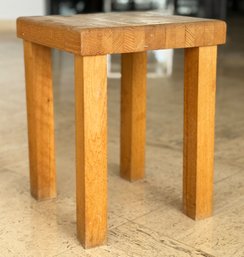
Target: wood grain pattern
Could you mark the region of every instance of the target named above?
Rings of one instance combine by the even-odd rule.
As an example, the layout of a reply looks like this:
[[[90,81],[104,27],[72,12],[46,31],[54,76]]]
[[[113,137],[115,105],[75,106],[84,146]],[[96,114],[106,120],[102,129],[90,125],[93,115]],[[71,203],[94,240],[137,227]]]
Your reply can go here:
[[[216,80],[216,69],[217,47],[214,46],[210,47],[193,48],[185,50],[185,98],[184,102],[185,106],[184,113],[184,173],[183,194],[184,210],[187,215],[194,219],[200,219],[208,217],[212,215],[213,181],[214,151],[214,128],[215,106]]]
[[[85,248],[93,247],[102,244],[106,242],[107,226],[107,83],[106,56],[87,57],[75,56],[75,86],[76,108],[76,153],[77,165],[76,169],[77,175],[76,180],[77,202],[77,230],[78,238]]]
[[[226,25],[223,21],[207,19],[178,16],[167,16],[157,12],[123,12],[119,13],[92,14],[69,16],[20,17],[17,21],[17,36],[29,41],[81,55],[101,55],[111,53],[122,53],[139,52],[156,49],[177,48],[186,48],[191,47],[216,45],[225,43],[226,37]]]
[[[145,161],[145,149],[146,127],[146,84],[147,62],[147,53],[145,52],[138,53],[122,54],[122,72],[121,95],[121,132],[120,169],[121,177],[131,181],[140,179],[144,177]]]
[[[29,155],[30,167],[30,176],[31,192],[34,197],[40,200],[56,197],[56,178],[55,165],[54,142],[54,125],[53,102],[52,76],[51,71],[51,50],[47,47],[38,45],[30,42],[24,42],[25,71],[26,81],[27,112],[28,118]]]

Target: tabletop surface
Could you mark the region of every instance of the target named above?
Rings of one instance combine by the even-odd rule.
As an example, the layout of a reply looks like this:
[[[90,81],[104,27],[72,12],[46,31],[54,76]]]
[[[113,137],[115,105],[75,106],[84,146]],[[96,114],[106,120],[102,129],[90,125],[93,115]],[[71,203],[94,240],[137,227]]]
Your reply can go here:
[[[123,12],[111,13],[85,14],[70,16],[45,16],[23,17],[18,18],[17,23],[17,35],[22,38],[33,42],[79,54],[87,55],[141,51],[153,49],[174,48],[179,48],[222,44],[225,42],[226,30],[225,22],[217,20],[160,14],[160,12],[151,11],[149,12]],[[92,49],[92,44],[95,48],[94,41],[103,46],[98,50]],[[126,41],[132,41],[129,45]],[[116,41],[120,42],[116,47]]]
[[[48,16],[39,16],[21,17],[18,19],[28,22],[33,22],[43,24],[47,26],[62,26],[66,27],[70,29],[79,30],[99,28],[119,28],[131,26],[141,26],[156,25],[177,24],[188,23],[211,22],[215,22],[218,20],[191,17],[183,16],[170,15],[166,15],[162,13],[153,11],[155,12],[120,12],[104,13],[88,14],[84,14],[69,16],[54,15]]]

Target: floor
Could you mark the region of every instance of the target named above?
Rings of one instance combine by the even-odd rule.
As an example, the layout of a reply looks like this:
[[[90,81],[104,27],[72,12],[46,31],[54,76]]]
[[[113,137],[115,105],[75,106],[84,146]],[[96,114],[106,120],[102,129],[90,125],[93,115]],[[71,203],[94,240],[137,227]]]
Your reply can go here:
[[[74,113],[73,72],[73,57],[67,54],[54,52],[54,77],[58,190],[58,197],[54,200],[37,202],[29,195],[27,137],[22,42],[16,39],[11,23],[0,23],[0,168],[0,257],[17,256],[32,257],[67,256],[101,257],[156,256],[244,256],[244,50],[244,18],[233,18],[229,22],[228,44],[219,48],[216,126],[214,216],[205,220],[196,222],[182,214],[182,148],[183,106],[183,53],[180,49],[175,52],[174,73],[171,78],[156,78],[148,80],[146,178],[133,184],[119,178],[119,123],[120,83],[118,79],[110,79],[108,83],[109,97],[108,101],[109,113],[109,158],[108,162],[109,172],[109,226],[108,245],[85,251],[76,239],[75,196]]]

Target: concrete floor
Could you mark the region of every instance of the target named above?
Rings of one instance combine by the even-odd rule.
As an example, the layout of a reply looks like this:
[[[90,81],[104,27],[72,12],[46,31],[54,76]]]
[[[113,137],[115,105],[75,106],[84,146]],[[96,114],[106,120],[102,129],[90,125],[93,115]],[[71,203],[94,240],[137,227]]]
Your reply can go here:
[[[120,93],[119,80],[109,80],[109,140],[108,144],[109,150],[109,226],[108,245],[84,251],[76,239],[75,198],[74,111],[73,73],[73,59],[71,55],[54,53],[54,75],[58,193],[58,199],[49,201],[37,202],[29,195],[28,160],[24,78],[22,44],[8,24],[0,23],[0,257],[12,256],[39,257],[57,256],[61,257],[70,256],[98,257],[133,256],[244,256],[244,19],[232,18],[229,23],[228,44],[219,48],[216,127],[214,216],[205,220],[196,222],[183,215],[181,210],[182,200],[182,148],[183,106],[183,53],[180,49],[175,53],[174,72],[172,78],[148,79],[147,146],[146,179],[135,183],[129,183],[119,178],[119,111]]]

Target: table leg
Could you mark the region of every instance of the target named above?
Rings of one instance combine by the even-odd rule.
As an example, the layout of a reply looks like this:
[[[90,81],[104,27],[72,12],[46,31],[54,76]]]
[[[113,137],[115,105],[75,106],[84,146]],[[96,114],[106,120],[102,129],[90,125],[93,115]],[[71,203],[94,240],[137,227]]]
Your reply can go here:
[[[120,161],[121,165],[120,170],[121,177],[131,181],[135,181],[144,177],[145,161],[145,149],[146,127],[146,84],[147,62],[147,52],[140,52],[138,53],[134,53],[122,54],[122,72],[121,95],[121,142]]]
[[[106,243],[107,231],[107,73],[106,66],[107,56],[90,56],[84,57],[75,55],[75,88],[76,110],[76,182],[77,204],[77,232],[79,240],[85,248],[94,247]]]
[[[183,203],[185,214],[194,219],[202,219],[212,215],[213,181],[214,153],[214,129],[216,82],[216,70],[217,46],[211,46],[209,47],[202,47],[185,49],[185,86],[184,93],[185,97],[184,102],[184,168],[183,191]]]
[[[31,42],[24,41],[25,72],[26,82],[26,94],[27,104],[28,126],[29,150],[30,175],[31,195],[39,200],[52,198],[56,196],[56,178],[55,165],[54,142],[54,125],[53,102],[53,97],[51,63],[51,49]]]

